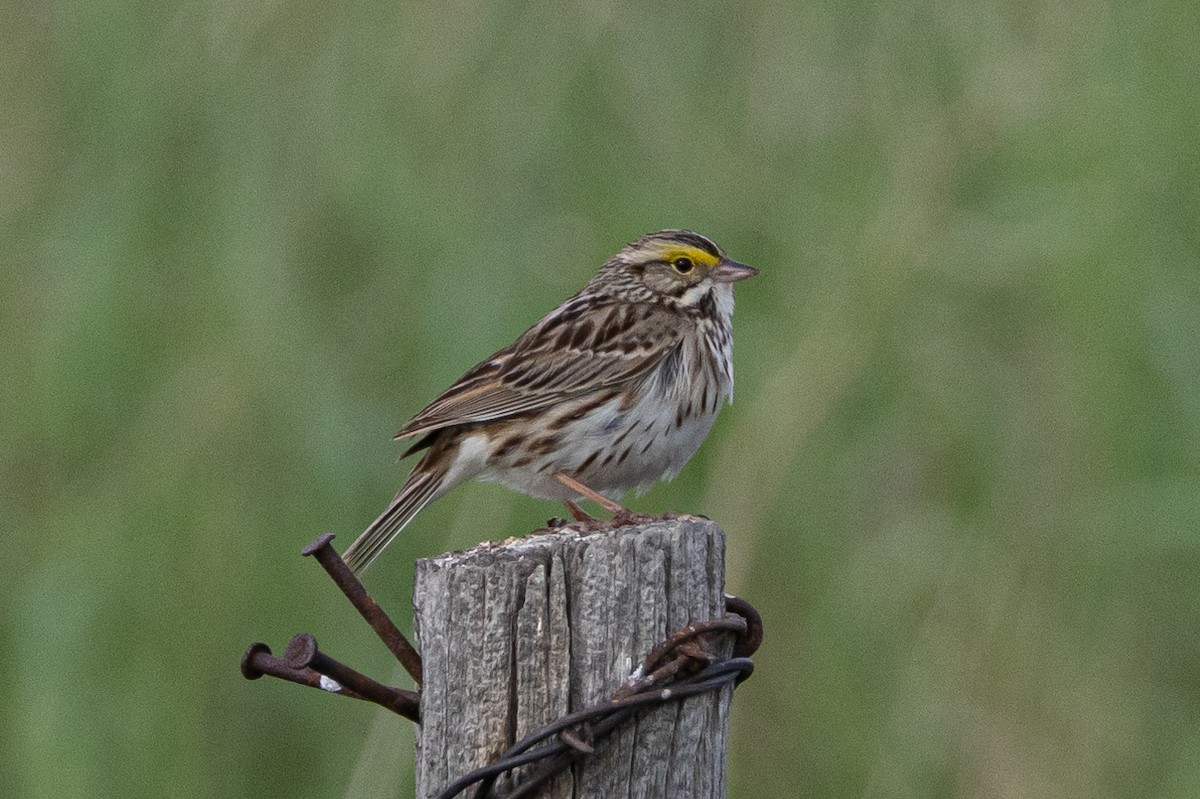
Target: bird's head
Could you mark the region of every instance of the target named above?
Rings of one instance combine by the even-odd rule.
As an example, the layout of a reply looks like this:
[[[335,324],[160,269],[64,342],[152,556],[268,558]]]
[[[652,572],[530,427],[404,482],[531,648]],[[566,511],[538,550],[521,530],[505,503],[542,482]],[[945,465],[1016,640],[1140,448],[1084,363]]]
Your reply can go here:
[[[757,275],[758,270],[728,258],[722,250],[708,238],[690,231],[670,229],[647,234],[629,243],[607,262],[596,279],[617,288],[634,293],[636,299],[658,298],[689,307],[696,307],[714,292],[732,297],[732,283]]]

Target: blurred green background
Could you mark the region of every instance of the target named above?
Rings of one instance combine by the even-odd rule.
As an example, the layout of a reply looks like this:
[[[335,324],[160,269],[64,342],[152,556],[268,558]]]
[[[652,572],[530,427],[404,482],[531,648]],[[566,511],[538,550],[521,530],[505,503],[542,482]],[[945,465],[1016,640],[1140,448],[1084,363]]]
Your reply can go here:
[[[1200,32],[1196,3],[990,2],[639,4],[149,3],[104,1],[0,5],[1,520],[9,546],[0,583],[0,649],[5,665],[0,795],[30,797],[410,796],[412,733],[405,722],[275,681],[244,682],[236,667],[245,644],[309,630],[342,659],[386,679],[392,661],[299,548],[326,529],[344,546],[382,508],[407,471],[389,434],[452,380],[579,288],[614,249],[644,231],[680,225],[704,232],[763,275],[738,287],[736,399],[685,474],[630,504],[641,510],[686,509],[713,516],[729,531],[729,588],[759,604],[768,638],[734,704],[731,797],[1192,797],[1200,793]],[[420,516],[369,575],[369,586],[407,627],[412,559],[531,529],[560,508],[484,485],[462,488]]]

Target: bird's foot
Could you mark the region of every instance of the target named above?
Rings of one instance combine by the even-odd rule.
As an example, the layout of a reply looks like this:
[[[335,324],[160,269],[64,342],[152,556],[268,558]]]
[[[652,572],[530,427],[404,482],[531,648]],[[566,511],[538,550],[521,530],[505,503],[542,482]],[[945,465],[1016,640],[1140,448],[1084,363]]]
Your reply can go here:
[[[620,504],[574,479],[564,474],[557,474],[557,479],[577,494],[598,504],[604,509],[614,514],[627,510]],[[592,518],[580,509],[578,505],[567,499],[567,507],[576,518],[581,521]]]
[[[610,513],[611,517],[607,519],[600,519],[592,516],[586,512],[573,500],[563,501],[574,520],[570,523],[560,519],[551,520],[551,526],[557,529],[566,528],[586,533],[612,530],[619,527],[642,524],[655,521],[669,521],[685,518],[697,518],[697,514],[682,514],[672,511],[656,515],[645,514],[628,509],[567,475],[559,474],[557,479],[581,496],[595,502]]]
[[[627,509],[623,509],[613,514],[609,521],[613,527],[617,527],[641,524],[665,518],[632,511]]]
[[[547,530],[569,529],[583,533],[602,532],[625,526],[635,525],[658,521],[692,520],[701,519],[705,520],[709,518],[701,514],[693,514],[670,511],[660,514],[646,514],[623,508],[608,518],[592,517],[581,510],[575,503],[568,501],[568,507],[572,509],[573,521],[558,517],[553,517],[547,521]]]
[[[636,525],[663,519],[663,516],[652,516],[622,508],[608,518],[601,518],[589,517],[568,522],[563,520],[560,529],[568,529],[583,533],[605,532],[625,526]]]
[[[670,521],[679,520],[710,520],[709,517],[703,514],[672,511],[667,512],[649,517],[648,520]]]

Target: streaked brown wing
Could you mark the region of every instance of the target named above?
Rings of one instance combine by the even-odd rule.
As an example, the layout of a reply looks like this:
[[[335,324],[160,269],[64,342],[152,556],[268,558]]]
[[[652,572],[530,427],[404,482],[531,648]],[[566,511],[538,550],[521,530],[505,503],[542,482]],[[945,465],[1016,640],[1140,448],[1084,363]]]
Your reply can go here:
[[[519,337],[513,344],[474,367],[412,419],[394,438],[401,439],[420,435],[452,425],[487,421],[536,410],[600,389],[631,382],[651,372],[676,345],[682,336],[677,316],[656,305],[623,303],[592,297],[577,297],[565,303]]]

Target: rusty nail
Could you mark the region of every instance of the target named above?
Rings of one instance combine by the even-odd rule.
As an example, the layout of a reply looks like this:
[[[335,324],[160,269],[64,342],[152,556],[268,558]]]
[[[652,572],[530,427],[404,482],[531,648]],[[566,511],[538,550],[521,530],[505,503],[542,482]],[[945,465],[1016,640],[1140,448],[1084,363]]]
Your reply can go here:
[[[293,637],[287,648],[284,659],[287,665],[294,669],[310,669],[349,689],[367,699],[419,723],[419,695],[414,692],[401,690],[384,685],[340,662],[319,649],[315,637],[307,633],[302,633]]]
[[[272,658],[270,647],[261,641],[250,644],[243,656],[240,667],[242,675],[248,680],[255,680],[267,673],[267,658]]]
[[[335,536],[330,533],[323,533],[301,551],[303,556],[313,556],[324,569],[342,592],[410,675],[418,687],[422,685],[422,663],[420,655],[399,629],[373,599],[331,544]]]
[[[248,647],[241,661],[241,673],[247,680],[254,680],[266,675],[317,688],[320,675],[311,670],[293,668],[280,659],[273,656],[269,646],[261,642],[255,642]]]
[[[305,668],[293,668],[283,660],[274,656],[266,643],[256,642],[248,647],[241,661],[241,672],[246,679],[255,680],[265,675],[275,677],[299,684],[328,691],[328,686],[322,684],[320,674],[314,670]],[[365,698],[346,687],[341,690],[336,690],[331,692],[357,699]]]

